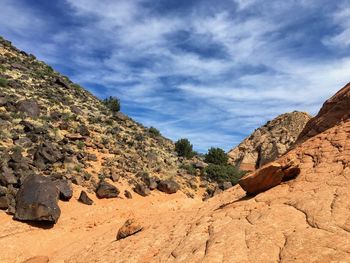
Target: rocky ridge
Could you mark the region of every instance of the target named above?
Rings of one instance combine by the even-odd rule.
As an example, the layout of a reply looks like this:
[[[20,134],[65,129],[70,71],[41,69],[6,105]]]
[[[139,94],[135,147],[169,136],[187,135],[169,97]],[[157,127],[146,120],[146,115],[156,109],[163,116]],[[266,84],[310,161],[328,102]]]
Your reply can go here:
[[[283,114],[268,122],[263,126],[255,130],[250,136],[245,139],[236,147],[228,152],[229,162],[244,170],[254,170],[263,166],[263,165],[275,160],[283,154],[286,153],[295,142],[306,124],[311,118],[309,114],[302,112],[295,111],[293,112]]]

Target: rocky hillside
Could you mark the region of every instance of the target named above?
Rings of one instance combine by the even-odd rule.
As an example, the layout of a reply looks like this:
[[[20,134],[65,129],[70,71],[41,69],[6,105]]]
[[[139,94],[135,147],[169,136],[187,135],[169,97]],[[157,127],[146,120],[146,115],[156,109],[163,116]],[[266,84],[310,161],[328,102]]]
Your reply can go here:
[[[150,129],[139,124],[120,112],[113,112],[101,101],[84,89],[33,56],[17,49],[1,37],[0,42],[0,208],[20,219],[58,221],[49,215],[33,216],[16,214],[16,194],[29,176],[36,175],[40,176],[26,184],[37,188],[44,184],[46,189],[51,189],[45,177],[59,186],[61,199],[69,200],[72,194],[71,183],[84,187],[88,194],[83,194],[82,201],[95,192],[101,197],[109,197],[124,196],[124,192],[119,194],[118,183],[126,182],[129,186],[125,193],[126,198],[131,198],[131,190],[145,197],[154,189],[170,193],[176,191],[180,188],[190,196],[194,195],[198,177],[179,175],[179,160],[175,152],[173,143]],[[25,191],[20,191],[20,195],[26,195]],[[21,203],[17,201],[17,209]],[[43,196],[44,200],[50,196]]]
[[[283,114],[268,122],[263,126],[257,129],[248,137],[241,142],[238,146],[228,152],[231,163],[239,167],[244,170],[253,170],[262,167],[263,165],[276,159],[287,151],[293,145],[306,124],[310,120],[311,116],[309,114],[302,112],[294,111],[294,112]]]

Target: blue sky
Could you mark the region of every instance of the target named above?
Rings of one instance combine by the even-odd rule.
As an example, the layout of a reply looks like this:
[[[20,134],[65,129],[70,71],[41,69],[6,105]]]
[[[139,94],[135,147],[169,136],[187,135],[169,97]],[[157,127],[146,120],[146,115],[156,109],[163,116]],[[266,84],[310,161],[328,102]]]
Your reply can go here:
[[[122,100],[122,111],[145,125],[158,127],[164,136],[174,139],[188,137],[196,149],[204,153],[211,145],[229,150],[260,125],[282,113],[298,110],[315,114],[325,100],[350,81],[350,1],[308,0],[219,0],[59,0],[0,0],[0,34],[11,41],[18,47],[33,54],[102,98],[112,94]]]

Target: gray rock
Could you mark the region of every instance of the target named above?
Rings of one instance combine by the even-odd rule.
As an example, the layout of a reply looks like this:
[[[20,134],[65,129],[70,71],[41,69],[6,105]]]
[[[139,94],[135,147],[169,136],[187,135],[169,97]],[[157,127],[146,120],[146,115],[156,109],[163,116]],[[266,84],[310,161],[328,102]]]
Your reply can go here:
[[[157,190],[170,194],[176,193],[180,188],[179,184],[172,180],[161,180],[158,184]]]
[[[19,220],[28,221],[46,221],[56,223],[59,217],[60,217],[61,211],[57,203],[59,196],[59,191],[54,183],[49,179],[43,176],[35,175],[31,175],[26,178],[23,184],[17,194],[16,199],[16,209],[15,218]]]
[[[140,195],[145,197],[146,196],[150,195],[150,190],[146,185],[142,184],[136,184],[134,188],[133,187],[134,192],[135,192]]]
[[[23,100],[18,102],[16,106],[17,110],[23,112],[28,116],[34,118],[36,118],[40,116],[40,109],[38,104],[35,100],[31,99],[32,100]]]
[[[97,197],[100,198],[113,198],[118,196],[120,192],[118,188],[104,181],[101,181],[98,186],[96,192]]]
[[[60,200],[67,201],[68,201],[72,198],[73,194],[73,191],[72,186],[70,181],[66,180],[56,180],[55,182],[57,189],[58,187],[59,192],[59,196]]]
[[[15,184],[17,183],[17,179],[14,174],[12,169],[6,166],[2,166],[1,170],[0,171],[0,183],[5,186],[9,185],[10,184]]]
[[[80,202],[87,205],[91,205],[93,204],[93,200],[90,198],[89,197],[85,191],[81,191],[81,193],[78,200]]]

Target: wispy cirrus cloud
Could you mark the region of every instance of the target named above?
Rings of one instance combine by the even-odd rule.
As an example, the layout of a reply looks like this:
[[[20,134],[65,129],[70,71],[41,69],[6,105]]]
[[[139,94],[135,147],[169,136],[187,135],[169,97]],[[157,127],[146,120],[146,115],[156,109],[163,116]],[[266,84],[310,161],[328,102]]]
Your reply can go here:
[[[350,56],[349,39],[350,4],[345,0],[334,2],[324,0],[268,1],[246,0],[224,0],[217,3],[207,0],[183,1],[119,0],[66,0],[46,2],[42,0],[16,1],[0,0],[6,11],[0,22],[0,33],[22,48],[37,55],[88,88],[98,96],[116,95],[121,98],[124,111],[140,122],[158,127],[164,135],[174,139],[188,137],[198,151],[204,151],[211,146],[218,146],[228,150],[265,121],[287,111],[298,110],[316,113],[322,102],[349,81]]]

